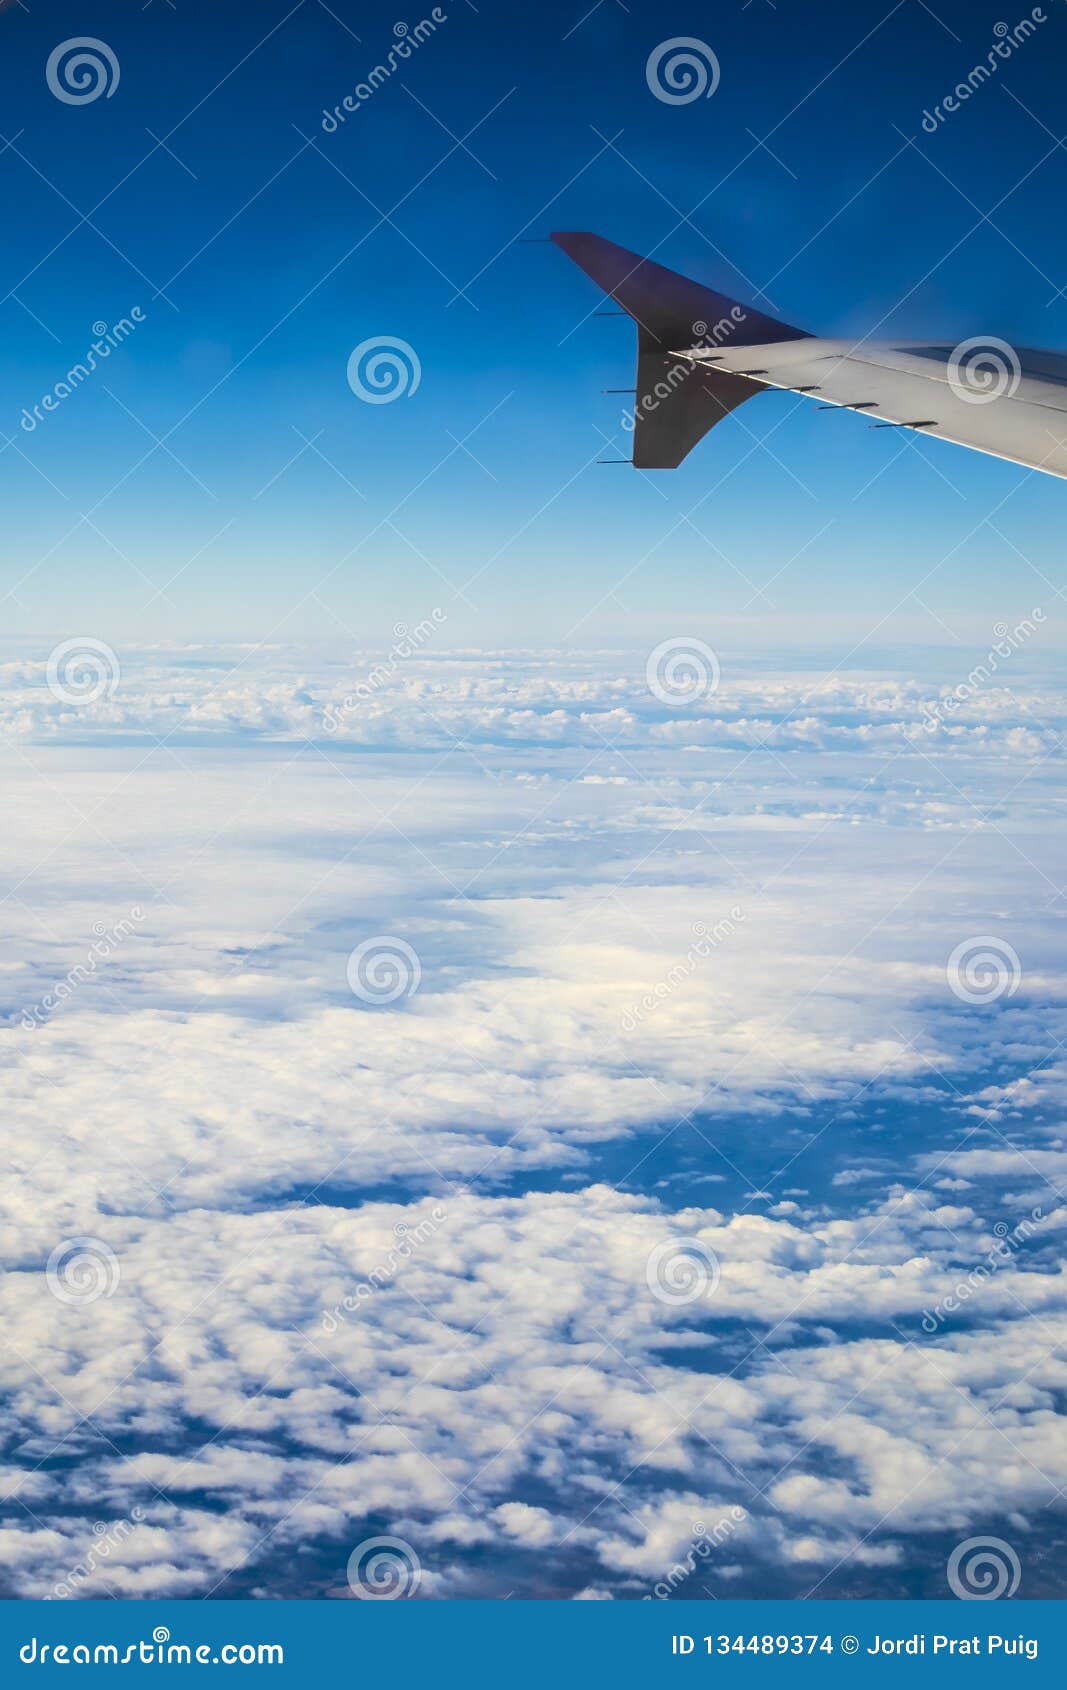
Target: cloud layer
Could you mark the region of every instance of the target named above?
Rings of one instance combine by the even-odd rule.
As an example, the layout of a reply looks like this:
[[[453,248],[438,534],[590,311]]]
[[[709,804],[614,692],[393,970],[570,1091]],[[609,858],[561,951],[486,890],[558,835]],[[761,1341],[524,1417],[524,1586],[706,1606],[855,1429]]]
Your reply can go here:
[[[943,1592],[944,1544],[973,1529],[1008,1533],[1039,1584],[1065,1469],[1059,1403],[1067,1298],[1061,1269],[1065,1020],[1056,778],[1064,700],[1034,677],[985,688],[934,732],[928,714],[953,677],[783,675],[749,662],[697,698],[658,697],[641,662],[616,656],[417,654],[401,662],[187,650],[126,657],[114,688],[74,704],[56,697],[38,660],[8,666],[1,697],[13,823],[1,856],[11,937],[3,958],[7,1396],[0,1558],[12,1594],[345,1593],[349,1551],[378,1532],[403,1538],[421,1562],[420,1595],[638,1596],[821,1590]],[[664,1296],[650,1263],[674,1260],[680,1239],[717,1266],[692,1298]],[[979,941],[994,958],[961,975],[949,958]],[[383,946],[392,975],[361,971],[351,958]]]

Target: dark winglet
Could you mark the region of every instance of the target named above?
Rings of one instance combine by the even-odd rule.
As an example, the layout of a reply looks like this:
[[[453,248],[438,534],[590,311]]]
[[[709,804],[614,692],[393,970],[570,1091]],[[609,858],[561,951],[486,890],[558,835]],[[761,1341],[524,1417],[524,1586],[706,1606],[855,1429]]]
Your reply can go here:
[[[755,345],[768,342],[807,337],[805,333],[587,231],[556,231],[549,238],[641,326],[669,349],[691,346],[711,334],[717,324],[735,324],[736,332],[729,334],[731,344]],[[731,318],[733,312],[743,313],[743,319]],[[704,329],[696,332],[693,325],[703,323]]]
[[[637,468],[675,468],[709,429],[760,389],[750,381],[707,363],[684,363],[672,354],[699,346],[745,346],[806,337],[806,333],[774,319],[587,231],[553,232],[550,239],[631,316],[638,328],[638,345],[633,462]]]

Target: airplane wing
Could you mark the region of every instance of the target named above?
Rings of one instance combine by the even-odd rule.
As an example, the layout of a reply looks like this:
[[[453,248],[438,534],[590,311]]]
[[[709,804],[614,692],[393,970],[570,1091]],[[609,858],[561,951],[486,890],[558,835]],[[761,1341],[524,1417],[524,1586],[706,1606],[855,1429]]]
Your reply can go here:
[[[736,407],[763,390],[784,390],[799,394],[819,405],[863,412],[872,427],[908,428],[1060,477],[1067,477],[1067,356],[1014,346],[994,337],[976,336],[960,343],[824,339],[794,328],[587,232],[555,232],[550,238],[636,322],[638,341],[632,461],[639,468],[676,468],[705,434]]]

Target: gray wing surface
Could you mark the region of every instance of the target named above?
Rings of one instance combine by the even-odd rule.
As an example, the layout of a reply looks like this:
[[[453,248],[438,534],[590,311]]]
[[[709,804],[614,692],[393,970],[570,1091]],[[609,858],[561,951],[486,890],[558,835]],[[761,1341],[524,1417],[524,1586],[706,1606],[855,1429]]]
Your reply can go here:
[[[1055,352],[1015,347],[994,337],[976,336],[955,346],[937,342],[896,342],[821,338],[786,324],[587,232],[557,232],[550,237],[636,323],[638,342],[633,461],[638,468],[674,468],[706,433],[744,401],[766,391],[793,391],[820,405],[862,411],[871,426],[909,428],[1052,475],[1067,477],[1067,358]]]

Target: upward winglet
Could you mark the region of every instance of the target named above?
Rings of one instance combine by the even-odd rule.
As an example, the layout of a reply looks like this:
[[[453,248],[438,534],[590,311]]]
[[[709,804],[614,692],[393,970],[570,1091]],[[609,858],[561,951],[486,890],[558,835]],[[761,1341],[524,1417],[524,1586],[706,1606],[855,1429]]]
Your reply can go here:
[[[731,321],[731,312],[744,313],[731,343],[755,345],[777,340],[802,338],[806,334],[588,231],[554,231],[549,238],[608,295],[617,301],[638,324],[668,349],[699,343],[720,320]],[[694,334],[694,323],[706,325],[702,332]]]
[[[711,427],[760,389],[749,380],[704,363],[687,363],[674,354],[693,347],[750,346],[805,338],[805,333],[587,231],[556,231],[549,238],[636,322],[638,334],[633,463],[638,468],[676,468]]]

